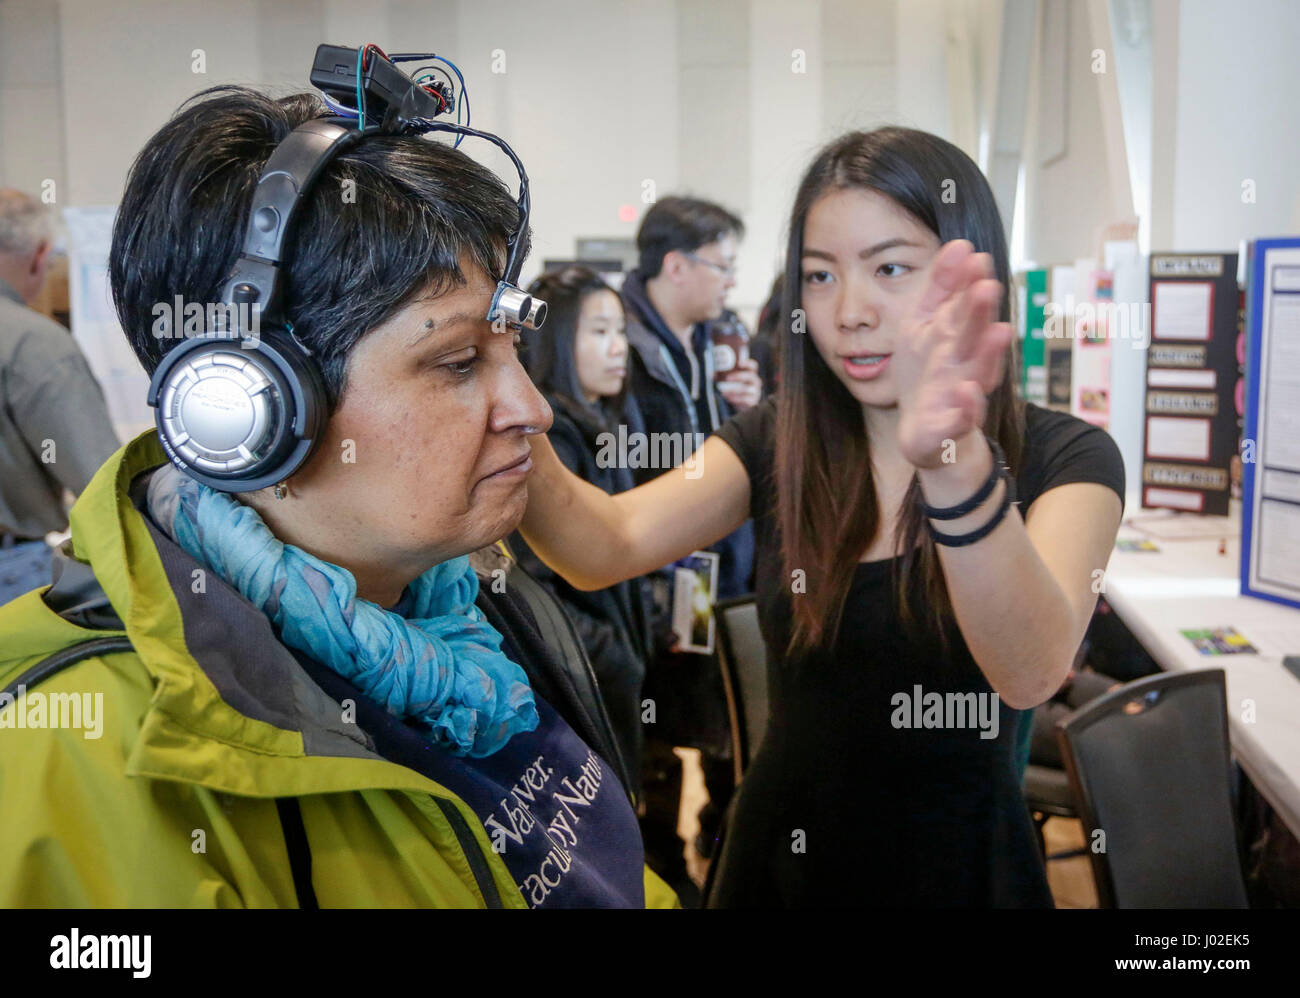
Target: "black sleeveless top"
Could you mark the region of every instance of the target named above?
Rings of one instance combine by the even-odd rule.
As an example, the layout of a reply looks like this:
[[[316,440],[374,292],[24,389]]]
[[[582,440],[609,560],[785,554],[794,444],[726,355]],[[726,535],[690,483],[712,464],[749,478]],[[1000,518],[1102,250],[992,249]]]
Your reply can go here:
[[[857,565],[835,647],[789,661],[782,656],[790,631],[792,583],[782,569],[772,470],[777,400],[770,398],[727,423],[718,433],[735,451],[748,471],[756,536],[759,617],[768,651],[771,715],[765,737],[743,781],[718,874],[714,902],[722,906],[916,906],[1051,907],[1052,901],[1018,778],[1014,747],[1021,714],[995,697],[955,626],[947,656],[935,639],[909,637],[898,614],[891,575],[896,558]],[[1073,416],[1026,405],[1026,446],[1017,480],[1020,513],[1052,486],[1095,481],[1113,488],[1124,501],[1124,469],[1118,448],[1107,433]],[[912,606],[924,606],[918,584],[912,591]]]

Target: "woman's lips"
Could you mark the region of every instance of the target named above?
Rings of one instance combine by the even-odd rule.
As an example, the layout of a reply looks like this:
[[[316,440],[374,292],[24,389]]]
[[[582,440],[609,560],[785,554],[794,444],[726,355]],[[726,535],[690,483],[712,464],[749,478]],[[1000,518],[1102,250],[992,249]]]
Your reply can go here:
[[[526,477],[533,467],[531,459],[531,451],[513,463],[485,476],[483,481],[491,480],[496,481],[507,480]]]
[[[871,363],[855,364],[850,357],[842,357],[843,368],[848,376],[856,380],[871,380],[881,376],[888,368],[892,354],[861,354],[852,356],[857,358],[876,357],[882,358],[877,362]]]

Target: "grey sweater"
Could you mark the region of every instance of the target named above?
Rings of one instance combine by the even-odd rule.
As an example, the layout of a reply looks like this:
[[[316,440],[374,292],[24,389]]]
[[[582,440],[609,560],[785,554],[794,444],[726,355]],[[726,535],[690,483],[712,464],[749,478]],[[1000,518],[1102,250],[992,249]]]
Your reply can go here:
[[[62,326],[26,307],[16,290],[0,279],[0,532],[31,539],[68,527],[62,492],[65,487],[79,495],[101,464],[119,447],[100,387],[73,337]]]

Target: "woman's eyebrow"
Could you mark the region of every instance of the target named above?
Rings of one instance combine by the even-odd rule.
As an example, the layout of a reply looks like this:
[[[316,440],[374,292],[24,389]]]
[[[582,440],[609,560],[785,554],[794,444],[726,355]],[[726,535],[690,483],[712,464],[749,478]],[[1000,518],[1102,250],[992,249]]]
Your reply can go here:
[[[901,237],[895,237],[875,244],[861,251],[858,255],[860,259],[867,259],[877,254],[893,248],[903,247],[924,248],[921,243]],[[837,258],[831,253],[811,248],[805,248],[802,253],[802,257],[810,257],[835,262]]]
[[[416,334],[407,343],[408,348],[415,348],[431,334],[468,321],[472,321],[481,317],[478,312],[460,311],[438,319],[426,318]]]

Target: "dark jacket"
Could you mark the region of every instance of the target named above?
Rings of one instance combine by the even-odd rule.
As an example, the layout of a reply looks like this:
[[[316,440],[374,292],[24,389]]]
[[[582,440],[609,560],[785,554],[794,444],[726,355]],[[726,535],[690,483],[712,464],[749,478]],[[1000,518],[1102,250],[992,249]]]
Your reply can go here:
[[[628,274],[622,288],[630,352],[628,395],[639,405],[647,433],[680,433],[693,444],[708,437],[735,413],[715,385],[711,341],[712,321],[696,325],[690,356],[651,303],[641,273],[635,270]],[[716,657],[663,652],[652,661],[643,694],[656,702],[657,723],[653,735],[672,744],[693,746],[719,758],[730,756],[730,730],[723,685]],[[719,554],[718,599],[723,600],[752,592],[755,545],[752,521],[708,548]],[[671,616],[672,573],[661,573],[655,580],[656,614]],[[637,485],[654,478],[668,469],[659,467],[634,470]],[[726,313],[717,322],[737,320]]]
[[[649,586],[639,577],[593,592],[576,589],[545,565],[532,551],[519,533],[513,534],[508,543],[523,568],[562,603],[577,630],[595,672],[614,731],[631,774],[633,794],[639,794],[639,765],[642,744],[641,695],[647,661],[654,655],[655,641]],[[555,418],[548,437],[561,461],[574,474],[612,495],[635,487],[632,472],[617,462],[598,461],[603,433],[618,433],[594,412],[564,397],[546,394]],[[642,425],[634,402],[626,416],[630,431]],[[671,644],[670,623],[665,619],[660,640],[664,647]]]
[[[630,353],[628,393],[638,404],[647,433],[677,433],[693,443],[708,437],[736,413],[715,386],[710,332],[715,323],[738,321],[732,313],[726,313],[716,321],[697,324],[692,336],[696,384],[692,387],[688,372],[692,368],[685,350],[649,300],[643,277],[635,270],[628,274],[622,288]],[[720,600],[753,592],[752,578],[755,550],[752,523],[746,522],[741,528],[708,549],[721,554],[718,587]],[[639,468],[632,472],[638,485],[657,477],[669,468]]]

